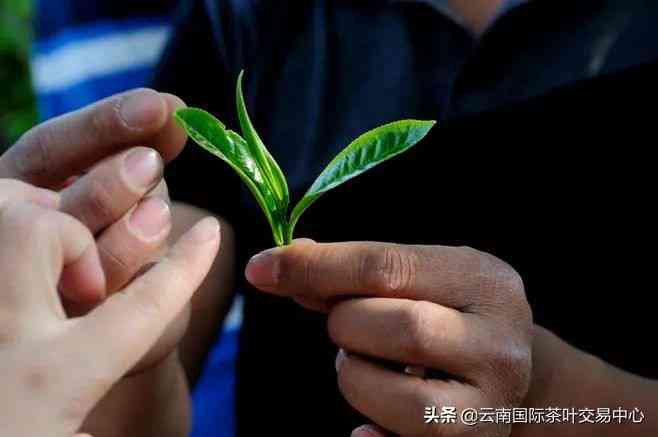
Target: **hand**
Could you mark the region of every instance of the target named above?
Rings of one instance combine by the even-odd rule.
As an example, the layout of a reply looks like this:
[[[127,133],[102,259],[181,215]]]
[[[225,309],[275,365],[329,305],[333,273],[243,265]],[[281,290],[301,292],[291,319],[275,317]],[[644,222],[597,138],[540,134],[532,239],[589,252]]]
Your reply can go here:
[[[384,429],[401,436],[463,436],[467,435],[508,436],[510,427],[482,424],[472,428],[461,424],[425,424],[423,418],[425,407],[456,407],[458,412],[468,408],[519,406],[528,390],[531,371],[532,318],[520,277],[511,267],[493,256],[472,249],[434,246],[410,246],[380,243],[353,243],[319,244],[303,239],[290,246],[267,251],[253,258],[246,269],[246,276],[253,285],[264,291],[293,298],[306,307],[329,312],[328,328],[331,339],[342,349],[337,358],[338,384],[343,395],[352,406]],[[353,436],[387,436],[381,429],[370,426],[357,429]]]
[[[181,151],[187,136],[172,120],[172,112],[185,104],[175,96],[142,89],[111,97],[81,110],[52,120],[29,131],[0,158],[0,178],[12,178],[45,188],[59,191],[59,210],[75,217],[95,235],[102,265],[106,275],[106,289],[100,289],[85,281],[86,277],[64,271],[60,287],[69,315],[85,314],[109,294],[116,292],[147,265],[157,260],[167,249],[167,239],[172,226],[166,183],[162,179],[163,163],[172,159]],[[166,356],[183,335],[189,313],[186,309],[136,370],[152,365]]]
[[[103,289],[105,280],[98,249],[91,233],[83,224],[66,214],[47,208],[52,206],[52,193],[15,181],[1,181],[0,186],[0,345],[0,436],[40,436],[71,437],[77,432],[87,414],[117,380],[137,363],[181,311],[208,271],[219,246],[219,227],[216,219],[205,219],[184,235],[162,260],[141,276],[132,281],[84,317],[70,319],[66,317],[57,287],[64,271],[74,272],[98,289]]]

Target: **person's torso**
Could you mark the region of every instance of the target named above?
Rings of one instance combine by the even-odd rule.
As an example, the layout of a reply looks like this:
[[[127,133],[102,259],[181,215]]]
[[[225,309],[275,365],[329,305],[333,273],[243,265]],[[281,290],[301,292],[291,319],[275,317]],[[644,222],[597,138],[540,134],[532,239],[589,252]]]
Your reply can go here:
[[[650,149],[653,119],[651,106],[658,93],[653,81],[658,71],[658,37],[652,25],[658,15],[654,2],[577,2],[558,6],[556,2],[535,0],[505,15],[477,45],[452,22],[421,2],[367,2],[317,1],[296,10],[288,4],[263,8],[269,15],[246,45],[252,53],[231,57],[224,80],[245,66],[248,104],[260,134],[288,176],[293,198],[298,200],[333,155],[364,130],[401,118],[439,119],[439,127],[411,151],[323,197],[301,220],[296,234],[324,241],[365,240],[473,246],[506,260],[521,273],[537,321],[573,343],[631,371],[658,377],[657,355],[645,347],[654,314],[646,303],[651,294],[649,259],[639,251],[650,244]],[[280,435],[347,435],[359,419],[339,396],[335,380],[334,361],[336,350],[327,339],[324,316],[312,314],[290,302],[251,291],[247,295],[239,371],[239,434],[245,436],[265,433]],[[242,259],[272,244],[265,220],[243,187],[232,213]],[[205,84],[205,101],[222,119],[229,119],[231,83]],[[233,199],[227,192],[239,187],[237,177],[229,177],[230,184],[195,196],[211,205]],[[195,173],[211,180],[219,164],[195,149]]]

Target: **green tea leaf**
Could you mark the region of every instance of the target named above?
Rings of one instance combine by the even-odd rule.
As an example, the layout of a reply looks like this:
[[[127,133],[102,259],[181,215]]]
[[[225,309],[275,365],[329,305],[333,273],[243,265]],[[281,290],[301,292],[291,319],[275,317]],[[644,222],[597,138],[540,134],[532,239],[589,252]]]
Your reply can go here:
[[[258,164],[252,156],[246,141],[238,134],[226,128],[224,124],[207,112],[197,108],[184,108],[176,111],[175,117],[193,140],[203,148],[221,159],[231,166],[245,183],[257,201],[271,226],[275,242],[279,245],[283,244],[286,226],[285,216],[281,216],[275,195],[269,185]]]
[[[277,199],[278,210],[284,217],[287,213],[289,202],[289,191],[286,179],[278,164],[271,155],[256,131],[250,119],[245,102],[243,92],[242,82],[244,71],[242,71],[238,78],[236,89],[236,102],[239,119],[243,135],[249,146],[251,153],[274,192]]]
[[[301,216],[321,195],[385,161],[404,152],[419,142],[435,125],[435,121],[402,120],[379,127],[368,132],[358,138],[337,155],[321,174],[294,209],[288,221],[287,215],[289,204],[289,191],[286,179],[279,166],[269,152],[256,131],[250,119],[245,103],[242,86],[243,71],[238,78],[236,89],[236,106],[244,138],[235,132],[227,129],[222,123],[210,114],[200,109],[190,108],[181,109],[176,112],[175,117],[192,139],[202,147],[226,162],[235,170],[251,191],[270,224],[275,242],[280,246],[290,243],[293,237],[294,229]]]
[[[364,134],[358,138],[336,156],[320,175],[302,199],[293,210],[285,237],[286,245],[292,240],[294,229],[301,215],[323,194],[385,161],[394,157],[406,151],[423,139],[436,123],[436,121],[402,120],[379,127]]]

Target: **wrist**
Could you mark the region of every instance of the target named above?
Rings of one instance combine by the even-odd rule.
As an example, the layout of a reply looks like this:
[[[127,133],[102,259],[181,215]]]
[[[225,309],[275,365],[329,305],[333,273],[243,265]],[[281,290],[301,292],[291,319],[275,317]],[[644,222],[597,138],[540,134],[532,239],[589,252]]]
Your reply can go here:
[[[643,424],[636,424],[629,421],[625,423],[579,424],[577,418],[576,423],[532,424],[515,426],[513,436],[518,437],[530,436],[535,437],[553,436],[568,437],[595,437],[615,436],[623,434],[629,436],[652,435],[658,432],[658,425],[655,421],[656,405],[658,405],[658,383],[627,373],[608,364],[594,356],[579,350],[565,342],[549,331],[536,325],[533,343],[533,373],[530,390],[522,407],[539,409],[558,408],[579,410],[604,408],[612,410],[620,408],[631,412],[637,407],[647,415]]]
[[[532,378],[529,392],[524,403],[525,408],[544,408],[558,406],[566,408],[584,406],[588,403],[589,393],[596,392],[598,387],[609,372],[608,366],[597,358],[574,348],[543,327],[535,325],[534,329],[533,350],[533,363]]]

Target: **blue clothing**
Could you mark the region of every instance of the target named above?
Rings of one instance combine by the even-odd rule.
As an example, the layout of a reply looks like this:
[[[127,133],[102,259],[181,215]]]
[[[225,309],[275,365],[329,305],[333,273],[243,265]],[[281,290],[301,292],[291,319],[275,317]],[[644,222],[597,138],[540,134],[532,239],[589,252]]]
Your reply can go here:
[[[38,100],[41,118],[45,120],[82,107],[108,96],[130,89],[150,85],[154,70],[170,34],[172,1],[137,1],[39,0],[37,8],[36,29],[32,55],[34,84]],[[242,299],[237,297],[220,337],[211,351],[202,376],[195,386],[193,393],[194,436],[205,436],[208,425],[221,436],[231,437],[234,433],[234,389],[237,343],[242,317]]]
[[[32,58],[33,79],[42,119],[47,119],[81,107],[108,96],[128,89],[147,85],[151,81],[154,67],[157,63],[169,35],[171,2],[152,2],[151,9],[143,7],[133,10],[120,2],[105,1],[97,2],[87,2],[72,0],[52,1],[42,0],[37,2],[37,13]]]
[[[327,194],[309,210],[298,226],[298,235],[325,241],[358,240],[472,246],[507,260],[523,277],[537,321],[578,346],[626,368],[655,376],[658,360],[633,333],[652,332],[650,309],[636,304],[652,283],[636,274],[638,263],[648,264],[627,247],[650,232],[627,212],[641,209],[650,197],[647,166],[653,160],[633,146],[644,132],[651,138],[652,112],[643,110],[641,102],[650,107],[657,93],[654,81],[658,56],[657,4],[647,0],[529,1],[509,9],[478,40],[426,1],[348,0],[278,1],[252,0],[188,1],[158,71],[159,88],[180,94],[191,105],[207,108],[235,130],[234,84],[239,71],[244,68],[247,103],[258,132],[287,175],[292,199],[299,199],[330,159],[356,136],[374,126],[402,118],[439,119],[439,127],[410,152]],[[335,347],[327,338],[325,317],[307,312],[291,302],[266,295],[244,284],[246,296],[238,369],[238,435],[333,436],[348,435],[354,426],[368,422],[347,406],[336,386]],[[189,147],[168,171],[172,189],[178,197],[221,214],[235,225],[240,273],[248,257],[272,245],[270,231],[252,196],[230,169],[199,148]],[[381,405],[396,407],[393,401],[372,388],[362,396],[376,396]],[[410,411],[408,421],[421,420],[423,405],[418,401],[416,419]],[[633,168],[631,180],[618,176],[621,168]],[[618,290],[629,290],[636,298],[618,299]],[[603,141],[619,145],[608,152]]]

